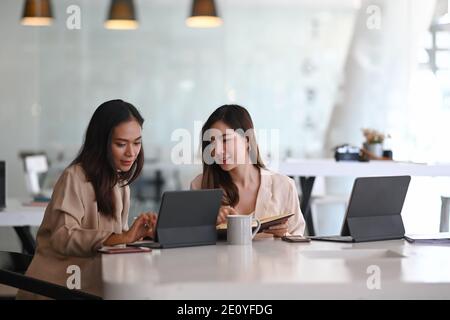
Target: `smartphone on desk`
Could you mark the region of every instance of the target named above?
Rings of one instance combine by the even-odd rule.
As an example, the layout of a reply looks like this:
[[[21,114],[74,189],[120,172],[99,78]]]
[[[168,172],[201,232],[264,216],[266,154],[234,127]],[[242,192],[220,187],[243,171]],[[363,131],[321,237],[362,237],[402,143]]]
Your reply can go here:
[[[307,243],[311,241],[312,240],[303,236],[297,235],[291,235],[289,236],[285,236],[281,237],[282,240],[287,242],[296,243]]]
[[[149,252],[153,251],[149,248],[141,247],[103,247],[99,249],[98,248],[98,252],[105,254],[115,254],[132,253]]]

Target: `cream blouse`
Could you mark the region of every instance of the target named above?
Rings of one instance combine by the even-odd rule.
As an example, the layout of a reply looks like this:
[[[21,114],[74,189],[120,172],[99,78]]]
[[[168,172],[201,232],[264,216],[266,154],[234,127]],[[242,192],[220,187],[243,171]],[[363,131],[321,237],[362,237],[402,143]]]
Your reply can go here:
[[[93,187],[87,180],[84,170],[80,165],[72,165],[64,171],[55,185],[51,200],[46,209],[43,220],[37,234],[37,246],[35,255],[26,273],[28,276],[65,286],[69,276],[74,273],[68,273],[68,266],[73,265],[80,267],[81,283],[81,290],[101,296],[100,265],[97,250],[112,233],[120,234],[128,229],[128,218],[130,198],[130,191],[128,186],[123,187],[115,186],[113,190],[115,209],[114,215],[115,219],[103,216],[98,210]],[[38,299],[43,297],[31,294],[23,291],[19,291],[17,299]]]
[[[257,196],[254,216],[259,219],[282,214],[291,213],[295,214],[288,221],[288,232],[292,235],[303,235],[305,228],[305,222],[300,209],[299,199],[294,180],[286,176],[265,169],[261,169],[260,172],[261,177],[260,181],[260,185]],[[198,175],[191,183],[191,189],[201,189],[202,175]]]

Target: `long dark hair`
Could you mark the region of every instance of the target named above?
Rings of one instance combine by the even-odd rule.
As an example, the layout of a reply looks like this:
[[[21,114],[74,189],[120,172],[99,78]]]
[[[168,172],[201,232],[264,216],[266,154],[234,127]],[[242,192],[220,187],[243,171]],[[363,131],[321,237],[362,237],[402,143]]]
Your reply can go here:
[[[142,147],[137,157],[130,170],[126,172],[118,172],[114,164],[112,153],[112,136],[114,128],[120,124],[127,121],[136,120],[142,128],[144,120],[137,109],[131,104],[122,100],[111,100],[100,105],[93,114],[86,131],[84,143],[78,155],[70,165],[80,164],[84,170],[87,177],[88,181],[92,183],[95,193],[98,209],[100,213],[107,217],[115,217],[114,213],[115,205],[113,199],[113,188],[118,182],[123,186],[129,185],[138,177],[142,170],[144,162],[144,151]]]
[[[231,128],[239,133],[247,132],[250,128],[252,132],[254,128],[253,122],[249,113],[244,107],[237,105],[223,105],[215,110],[209,117],[202,128],[202,160],[203,166],[202,189],[221,188],[224,190],[224,197],[222,201],[224,205],[234,206],[238,204],[239,200],[239,192],[229,173],[221,169],[217,163],[208,164],[205,161],[204,153],[211,141],[205,141],[204,136],[206,131],[210,129],[215,122],[221,121]],[[260,156],[259,150],[254,135],[252,135],[249,140],[250,145],[249,154],[251,160],[255,167],[259,168],[266,168]]]

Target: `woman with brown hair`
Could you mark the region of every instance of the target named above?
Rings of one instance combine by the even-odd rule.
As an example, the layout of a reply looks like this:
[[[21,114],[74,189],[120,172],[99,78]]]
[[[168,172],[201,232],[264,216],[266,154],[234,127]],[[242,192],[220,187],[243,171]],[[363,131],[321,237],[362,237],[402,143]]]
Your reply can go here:
[[[203,173],[195,178],[191,183],[191,189],[201,189],[222,188],[224,192],[222,206],[217,218],[217,224],[225,222],[228,215],[236,214],[253,215],[257,218],[263,218],[290,213],[295,214],[286,221],[264,232],[280,237],[286,235],[303,235],[305,224],[299,205],[299,200],[294,181],[288,177],[271,171],[265,168],[260,156],[254,133],[254,127],[250,115],[246,109],[237,105],[224,105],[215,110],[210,116],[202,127],[202,153]]]
[[[156,215],[152,213],[142,213],[128,229],[128,215],[130,203],[130,192],[129,185],[140,175],[144,161],[144,155],[142,145],[142,127],[144,120],[134,106],[121,100],[111,100],[100,105],[93,114],[87,129],[84,143],[79,154],[69,167],[64,170],[54,188],[51,200],[47,206],[43,220],[37,234],[37,245],[36,252],[25,275],[65,286],[70,273],[68,267],[80,269],[81,290],[101,296],[101,287],[99,283],[99,264],[94,262],[97,251],[100,247],[134,242],[144,237],[153,237],[153,229],[156,222]],[[18,299],[38,299],[43,297],[19,290]]]

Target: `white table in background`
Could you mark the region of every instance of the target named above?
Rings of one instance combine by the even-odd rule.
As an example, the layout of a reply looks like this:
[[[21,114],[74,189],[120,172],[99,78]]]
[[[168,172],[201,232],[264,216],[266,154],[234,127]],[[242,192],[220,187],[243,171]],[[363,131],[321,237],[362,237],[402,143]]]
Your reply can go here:
[[[450,163],[444,163],[426,164],[406,162],[386,161],[371,161],[367,162],[343,161],[338,162],[333,159],[289,159],[280,163],[277,171],[283,174],[291,176],[301,176],[306,177],[325,176],[329,177],[348,176],[360,177],[361,176],[395,176],[400,175],[423,176],[446,176],[450,177]]]
[[[450,163],[423,164],[406,162],[386,161],[371,161],[367,162],[347,161],[342,161],[338,162],[333,159],[288,159],[272,169],[280,173],[290,176],[300,178],[300,186],[302,195],[300,203],[301,209],[306,221],[309,235],[315,235],[314,227],[310,210],[310,205],[311,195],[316,176],[331,177],[341,177],[345,176],[354,177],[385,176],[390,176],[407,175],[411,176],[450,177]]]
[[[274,239],[255,240],[252,246],[229,246],[225,242],[210,246],[156,250],[149,253],[110,255],[101,255],[102,282],[105,299],[321,299],[450,299],[450,246],[436,246],[412,245],[403,240],[351,244],[314,241],[308,244],[288,243]]]
[[[35,245],[35,241],[30,232],[30,226],[40,226],[45,212],[45,207],[28,206],[24,206],[21,201],[14,199],[7,199],[6,203],[7,207],[0,212],[0,227],[13,227],[20,239],[24,252],[31,254],[34,254]]]

